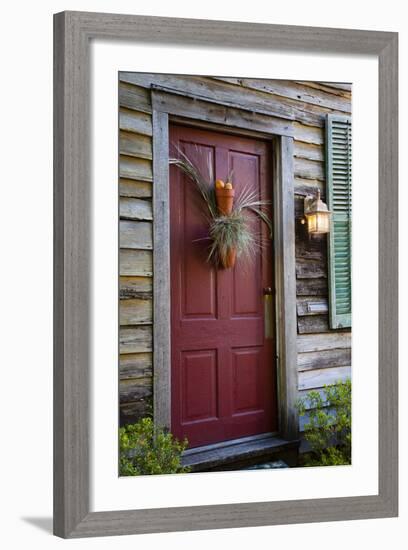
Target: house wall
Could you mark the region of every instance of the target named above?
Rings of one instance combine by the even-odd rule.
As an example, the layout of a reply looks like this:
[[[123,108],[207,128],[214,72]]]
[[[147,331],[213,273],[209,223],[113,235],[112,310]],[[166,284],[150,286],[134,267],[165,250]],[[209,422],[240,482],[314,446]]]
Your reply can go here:
[[[350,376],[351,352],[351,331],[329,330],[328,319],[328,293],[327,244],[325,235],[310,238],[300,220],[303,213],[303,196],[320,188],[323,200],[325,196],[324,123],[326,113],[351,114],[351,86],[344,84],[263,80],[231,78],[185,77],[131,73],[121,73],[119,89],[120,117],[120,364],[120,406],[122,423],[133,422],[150,411],[152,398],[152,188],[153,182],[152,159],[152,127],[150,87],[155,84],[228,103],[243,104],[250,102],[260,110],[264,109],[283,117],[294,119],[294,174],[296,225],[296,266],[298,349],[298,388],[300,397],[311,390]],[[308,303],[319,304],[319,314],[311,314],[308,309]],[[301,419],[300,430],[304,423]]]

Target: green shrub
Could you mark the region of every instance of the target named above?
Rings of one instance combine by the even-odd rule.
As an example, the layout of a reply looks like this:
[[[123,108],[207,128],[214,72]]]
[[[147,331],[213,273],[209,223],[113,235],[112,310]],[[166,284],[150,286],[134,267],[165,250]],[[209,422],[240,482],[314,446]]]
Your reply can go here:
[[[152,419],[147,417],[134,424],[129,424],[119,429],[119,450],[120,476],[129,476],[155,474],[162,474],[181,473],[188,472],[189,469],[181,465],[181,455],[188,445],[187,439],[182,442],[175,439],[171,433],[166,433],[164,429],[155,426]]]
[[[340,465],[351,464],[351,380],[343,382],[340,381],[332,385],[324,386],[322,394],[317,391],[310,391],[305,398],[298,401],[297,407],[300,415],[308,413],[309,419],[304,428],[304,436],[311,448],[311,453],[306,456],[304,464],[308,466],[329,465]]]

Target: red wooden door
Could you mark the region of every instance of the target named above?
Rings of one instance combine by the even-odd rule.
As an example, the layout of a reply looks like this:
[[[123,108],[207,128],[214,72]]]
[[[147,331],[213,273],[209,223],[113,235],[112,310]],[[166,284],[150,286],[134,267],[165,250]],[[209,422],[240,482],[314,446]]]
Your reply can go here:
[[[234,269],[217,269],[207,261],[208,248],[206,212],[192,182],[188,180],[179,169],[173,166],[170,171],[171,247],[171,430],[177,438],[187,437],[193,447],[277,430],[275,379],[274,341],[270,334],[265,337],[265,308],[263,290],[267,287],[273,287],[273,270],[272,245],[266,226],[253,216],[254,229],[263,237],[263,249],[249,262],[238,259]],[[170,129],[170,142],[194,158],[210,155],[216,178],[225,180],[232,169],[236,194],[243,185],[250,186],[261,199],[270,200],[272,183],[269,159],[269,144],[263,141],[174,125]]]

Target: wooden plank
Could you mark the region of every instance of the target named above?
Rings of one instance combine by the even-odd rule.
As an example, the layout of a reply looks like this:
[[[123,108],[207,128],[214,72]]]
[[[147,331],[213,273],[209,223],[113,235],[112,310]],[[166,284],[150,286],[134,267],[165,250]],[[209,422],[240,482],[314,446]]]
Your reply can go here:
[[[152,277],[125,277],[121,276],[120,279],[120,300],[127,299],[135,298],[146,299],[152,299]]]
[[[296,119],[311,125],[323,127],[323,117],[309,109],[307,110],[299,108],[296,103],[289,99],[275,98],[269,94],[254,90],[250,90],[223,82],[219,82],[215,78],[191,76],[186,77],[175,75],[136,73],[122,73],[121,77],[124,81],[147,87],[154,86],[173,91],[191,97],[204,100],[208,100],[231,107],[237,107],[262,114],[267,114],[289,120]]]
[[[140,198],[152,198],[152,182],[142,181],[133,180],[124,178],[120,178],[119,185],[119,190],[120,196]]]
[[[296,81],[305,86],[318,90],[322,90],[328,93],[340,96],[345,98],[349,100],[350,104],[350,110],[351,108],[351,84],[324,83],[320,82],[304,81]]]
[[[129,156],[134,156],[140,158],[148,159],[152,160],[152,140],[150,136],[146,136],[129,132],[120,131],[119,140],[119,149],[120,153]]]
[[[152,204],[150,200],[146,200],[134,198],[122,198],[120,200],[120,218],[124,219],[133,220],[153,220],[152,208]]]
[[[120,403],[125,404],[129,402],[134,402],[140,399],[144,399],[152,397],[152,378],[141,378],[143,379],[120,380],[119,387]]]
[[[340,83],[326,82],[322,82],[323,85],[329,86],[336,89],[343,90],[351,92],[352,90],[352,84],[346,83]]]
[[[317,315],[315,316],[309,316],[299,317],[297,322],[298,326],[298,333],[303,334],[327,332],[330,331],[328,321],[328,315]]]
[[[141,112],[120,108],[119,113],[119,128],[122,130],[139,134],[147,136],[152,136],[152,124],[151,115]]]
[[[324,163],[317,161],[308,160],[304,158],[300,158],[294,157],[294,171],[295,177],[306,179],[310,179],[324,181],[325,179]]]
[[[194,119],[230,127],[259,132],[269,134],[293,136],[292,124],[292,120],[258,112],[254,108],[246,110],[226,106],[222,104],[218,104],[214,98],[210,102],[200,99],[196,99],[159,90],[155,90],[152,93],[153,108],[161,112],[165,112],[175,116]]]
[[[120,355],[119,374],[121,380],[131,379],[148,378],[152,378],[152,353],[134,353],[130,354]]]
[[[126,424],[131,424],[135,423],[142,418],[147,416],[151,413],[152,409],[151,404],[151,397],[147,397],[131,403],[125,403],[120,405],[120,425],[123,426]]]
[[[120,327],[119,337],[120,353],[123,354],[131,354],[152,351],[152,326],[129,326],[127,327]]]
[[[120,271],[120,275],[129,276],[153,276],[153,268],[152,251],[122,249],[120,252],[120,262],[119,267]]]
[[[325,184],[323,181],[311,178],[307,179],[295,176],[294,181],[294,189],[296,194],[304,196],[316,194],[318,188],[320,190],[323,201],[323,198],[325,194]]]
[[[324,150],[323,146],[319,145],[312,144],[299,141],[294,141],[294,153],[295,157],[309,160],[314,161],[318,161],[323,162],[325,159]]]
[[[229,83],[238,85],[249,90],[256,90],[270,94],[273,100],[278,100],[279,96],[285,104],[291,105],[296,109],[300,109],[317,113],[321,112],[324,113],[332,111],[344,112],[349,113],[351,109],[351,103],[350,99],[328,93],[321,89],[314,89],[299,82],[293,81],[273,79],[233,78],[222,77],[217,79]]]
[[[274,170],[275,176],[274,195],[273,199],[276,206],[274,220],[274,240],[276,263],[275,277],[276,293],[276,305],[279,317],[278,330],[279,365],[280,373],[278,389],[279,400],[280,430],[282,436],[289,439],[297,437],[298,423],[298,417],[296,408],[297,392],[297,361],[296,340],[297,336],[296,323],[296,289],[295,266],[295,230],[294,207],[293,170],[293,138],[282,137],[274,148]]]
[[[199,449],[193,449],[182,454],[182,464],[191,468],[191,472],[196,472],[219,471],[227,469],[234,470],[243,469],[253,464],[276,460],[278,457],[282,457],[282,453],[287,452],[291,450],[297,452],[297,443],[288,441],[272,436],[264,436],[260,437],[255,436],[248,438],[242,438],[235,440],[233,446],[226,443],[208,445]]]
[[[328,314],[328,302],[326,298],[308,297],[306,298],[297,298],[297,316],[314,315],[320,315],[323,313]]]
[[[301,371],[316,369],[330,368],[333,367],[346,366],[351,364],[351,348],[334,348],[334,349],[315,352],[298,353],[298,370]]]
[[[153,246],[153,235],[152,224],[151,222],[133,221],[120,221],[120,247],[128,249],[151,250]]]
[[[153,319],[153,314],[152,299],[136,299],[121,300],[119,310],[120,324],[121,326],[151,324]]]
[[[298,376],[299,386],[299,390],[309,390],[317,388],[321,388],[325,385],[336,383],[338,381],[344,381],[351,378],[351,366],[343,366],[339,367],[322,369],[300,372]]]
[[[154,233],[154,272],[153,291],[154,317],[153,336],[155,344],[154,363],[154,420],[156,425],[162,426],[170,429],[171,425],[171,354],[170,350],[171,340],[170,326],[171,322],[170,295],[170,210],[169,187],[169,123],[167,114],[153,110],[154,139],[153,140],[155,184],[153,190],[153,202],[155,226]]]
[[[297,296],[328,296],[328,286],[326,278],[321,278],[319,279],[296,279],[296,290]]]
[[[302,230],[302,236],[297,234],[295,254],[297,259],[302,260],[316,260],[321,263],[325,263],[327,260],[327,243],[325,238],[314,238],[318,236],[312,236],[306,234],[304,238]],[[304,230],[303,226],[301,229]]]
[[[323,278],[327,277],[327,265],[323,261],[319,261],[315,259],[297,258],[296,263],[296,275],[297,279]]]
[[[144,181],[152,182],[152,178],[153,174],[152,169],[152,161],[147,159],[140,159],[135,157],[131,157],[123,155],[120,155],[119,172],[121,178],[125,178]]]
[[[123,82],[119,82],[119,105],[126,108],[147,113],[151,113],[151,108],[150,91],[142,87],[130,84]],[[119,71],[119,78],[122,73]]]
[[[351,348],[351,332],[342,332],[336,332],[338,331],[325,334],[299,335],[297,339],[297,347],[298,353],[322,351],[337,348]]]
[[[297,141],[315,144],[320,145],[324,144],[324,135],[323,128],[319,128],[299,123],[300,122],[294,122],[293,125],[294,139]]]

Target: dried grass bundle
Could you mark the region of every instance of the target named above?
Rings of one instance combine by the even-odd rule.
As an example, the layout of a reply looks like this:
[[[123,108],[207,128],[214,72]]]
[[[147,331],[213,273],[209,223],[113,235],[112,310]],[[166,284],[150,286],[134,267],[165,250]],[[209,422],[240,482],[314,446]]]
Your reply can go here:
[[[264,210],[270,201],[258,200],[256,193],[247,187],[242,188],[234,203],[231,215],[220,215],[217,206],[214,187],[214,174],[210,155],[208,155],[205,164],[207,173],[203,174],[202,170],[180,148],[176,147],[179,158],[170,158],[169,162],[182,170],[195,185],[208,211],[209,225],[209,238],[211,242],[208,258],[218,264],[225,265],[225,259],[231,249],[235,249],[237,257],[251,258],[261,246],[260,236],[256,234],[251,226],[250,212],[256,215],[268,226],[271,238],[272,236],[272,224],[267,214]],[[197,154],[201,153],[197,146]]]

